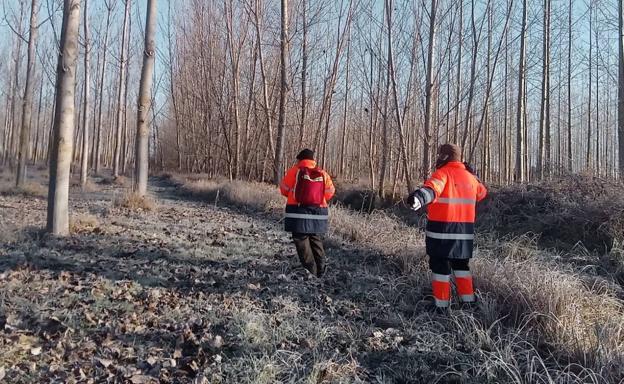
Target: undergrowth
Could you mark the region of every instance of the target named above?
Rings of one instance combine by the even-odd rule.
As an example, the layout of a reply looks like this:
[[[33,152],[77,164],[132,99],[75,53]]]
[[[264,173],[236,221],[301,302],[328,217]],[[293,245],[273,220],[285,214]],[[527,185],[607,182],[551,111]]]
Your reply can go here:
[[[589,280],[576,269],[551,260],[559,256],[537,245],[550,237],[554,242],[558,232],[554,230],[541,236],[526,234],[539,232],[530,230],[561,223],[567,225],[560,241],[570,244],[570,237],[577,235],[589,240],[591,231],[599,230],[595,237],[602,243],[610,236],[609,251],[618,268],[622,269],[620,217],[604,216],[606,202],[611,201],[610,207],[619,207],[622,200],[607,183],[596,181],[587,187],[580,178],[560,183],[555,191],[542,186],[504,189],[496,192],[481,212],[481,220],[489,223],[480,228],[489,230],[479,236],[480,242],[474,262],[475,281],[480,299],[479,309],[475,312],[453,311],[445,323],[423,324],[447,335],[449,347],[469,351],[458,366],[446,369],[448,374],[462,377],[469,382],[473,380],[518,383],[618,383],[624,379],[624,310],[622,302],[616,295],[617,287],[608,280]],[[422,231],[381,210],[368,214],[336,206],[331,209],[331,238],[340,242],[351,242],[392,260],[404,274],[423,285],[428,285]],[[180,192],[214,204],[225,203],[242,208],[265,212],[278,221],[284,202],[275,187],[259,184],[197,179],[191,180],[177,176],[172,178]],[[510,233],[514,222],[525,231],[517,236],[501,237],[501,233]],[[605,218],[606,225],[594,227],[588,224]],[[250,335],[267,335],[252,327]],[[545,224],[541,217],[554,217]]]

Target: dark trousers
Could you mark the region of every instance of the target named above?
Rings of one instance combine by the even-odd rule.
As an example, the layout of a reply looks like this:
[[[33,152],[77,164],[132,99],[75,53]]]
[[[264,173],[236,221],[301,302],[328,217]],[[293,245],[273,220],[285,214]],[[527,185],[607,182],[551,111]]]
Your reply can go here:
[[[310,272],[318,277],[321,277],[325,271],[325,254],[322,236],[317,234],[310,234],[292,233],[293,240],[302,266]]]
[[[469,259],[451,259],[435,257],[429,257],[429,265],[432,272],[436,274],[443,275],[450,275],[454,271],[469,271]]]

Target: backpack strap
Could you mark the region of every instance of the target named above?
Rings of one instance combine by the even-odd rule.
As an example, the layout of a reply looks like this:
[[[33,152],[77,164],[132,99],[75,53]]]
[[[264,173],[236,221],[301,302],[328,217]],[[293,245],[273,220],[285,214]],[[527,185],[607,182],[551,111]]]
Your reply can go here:
[[[296,202],[296,193],[300,175],[302,167],[299,167],[296,174],[295,179],[295,183],[292,190],[293,196]],[[300,204],[297,200],[297,203],[300,207]]]

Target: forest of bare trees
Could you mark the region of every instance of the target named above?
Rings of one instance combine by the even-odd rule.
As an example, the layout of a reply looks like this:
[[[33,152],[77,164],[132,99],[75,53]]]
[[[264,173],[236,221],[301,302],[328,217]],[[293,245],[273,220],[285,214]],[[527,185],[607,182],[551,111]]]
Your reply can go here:
[[[503,184],[532,181],[570,173],[584,173],[615,179],[624,169],[624,77],[622,3],[616,0],[475,1],[334,0],[197,0],[157,2],[137,0],[69,1],[3,0],[0,50],[7,59],[0,66],[3,84],[0,99],[0,161],[14,168],[18,186],[27,178],[27,166],[57,162],[54,123],[70,111],[59,105],[63,96],[73,98],[62,101],[74,106],[65,139],[73,143],[69,160],[84,186],[89,176],[110,168],[114,176],[134,176],[136,189],[144,194],[147,177],[147,158],[152,169],[204,173],[236,179],[275,181],[301,147],[315,148],[321,165],[344,181],[361,181],[379,192],[396,193],[419,182],[431,169],[434,152],[439,143],[453,141],[463,146],[464,155],[486,182]],[[64,64],[56,70],[55,61],[64,43],[63,11],[68,14],[68,3],[82,8],[72,94],[60,94],[60,74],[68,74]]]

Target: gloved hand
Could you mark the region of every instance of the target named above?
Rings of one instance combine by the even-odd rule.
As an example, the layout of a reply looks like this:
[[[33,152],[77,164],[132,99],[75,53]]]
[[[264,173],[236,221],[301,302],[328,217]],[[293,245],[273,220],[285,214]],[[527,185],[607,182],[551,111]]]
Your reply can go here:
[[[416,197],[415,193],[411,193],[407,199],[407,204],[409,208],[415,211],[418,211],[421,207],[422,209],[422,204],[420,200]]]

